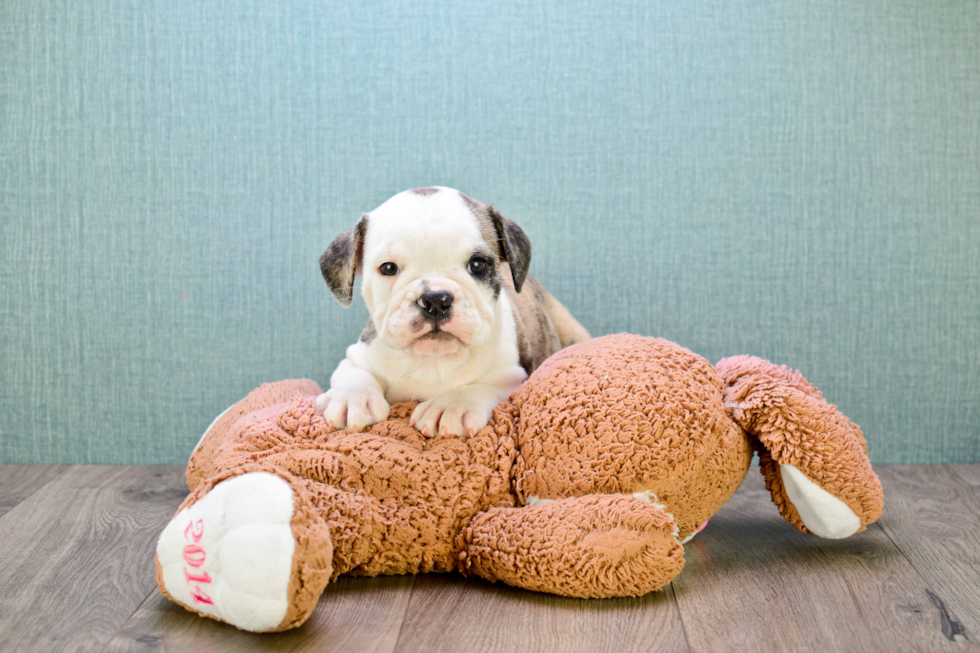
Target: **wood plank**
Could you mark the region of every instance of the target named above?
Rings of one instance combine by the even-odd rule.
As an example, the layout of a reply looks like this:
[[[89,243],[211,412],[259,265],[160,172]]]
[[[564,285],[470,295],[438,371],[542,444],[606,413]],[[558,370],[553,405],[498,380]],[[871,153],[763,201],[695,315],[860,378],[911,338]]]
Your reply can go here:
[[[195,615],[166,599],[156,590],[109,643],[106,651],[194,651],[200,653],[211,651],[333,651],[388,652],[393,650],[415,580],[413,576],[368,578],[343,577],[327,588],[310,620],[300,628],[282,633],[256,634],[239,630],[229,625]]]
[[[452,574],[431,574],[418,577],[396,650],[401,651],[563,651],[689,651],[670,586],[665,592],[658,592],[636,599],[582,600],[537,593]]]
[[[0,517],[0,641],[8,651],[99,650],[156,585],[152,563],[155,538],[186,493],[182,467],[142,467],[74,466]]]
[[[946,631],[955,632],[964,629],[974,638],[980,636],[980,466],[891,466],[878,468],[878,473],[885,491],[886,503],[893,507],[880,522],[882,528],[936,591],[950,616],[946,620]]]
[[[0,466],[0,506],[14,504],[0,519],[0,636],[4,650],[97,650],[112,637],[107,650],[362,650],[367,651],[559,649],[566,650],[688,650],[740,649],[803,650],[948,650],[973,647],[980,617],[980,466],[878,467],[886,492],[885,516],[868,531],[845,541],[828,541],[797,533],[778,516],[754,468],[741,490],[687,548],[687,567],[667,591],[632,600],[582,601],[544,595],[452,575],[342,579],[329,588],[305,627],[278,635],[253,635],[191,614],[158,595],[153,577],[152,550],[157,534],[185,494],[182,468]]]
[[[966,634],[946,633],[946,624],[958,620],[945,587],[927,582],[876,524],[864,532],[844,540],[826,540],[797,532],[779,516],[756,468],[752,469],[739,491],[686,548],[687,566],[673,583],[687,638],[694,650],[784,650],[788,651],[923,650],[976,649]],[[886,490],[884,523],[897,524],[908,519],[906,503],[898,499]]]
[[[69,465],[28,465],[2,464],[0,468],[0,517],[5,514],[22,501],[69,468]]]

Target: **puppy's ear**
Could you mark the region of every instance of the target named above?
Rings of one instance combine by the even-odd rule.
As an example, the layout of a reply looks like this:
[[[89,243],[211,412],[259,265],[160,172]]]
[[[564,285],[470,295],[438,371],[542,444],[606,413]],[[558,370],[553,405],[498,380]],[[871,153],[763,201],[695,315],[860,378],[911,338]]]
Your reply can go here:
[[[363,246],[364,237],[366,233],[368,215],[364,214],[359,220],[354,227],[344,232],[334,240],[320,257],[320,266],[324,279],[338,301],[345,307],[351,306],[353,299],[353,290],[355,276],[362,262]]]
[[[497,234],[498,241],[502,248],[503,254],[502,259],[507,261],[511,269],[515,290],[519,293],[528,272],[531,259],[531,245],[530,241],[522,229],[514,222],[501,214],[492,206],[488,206],[488,210]]]

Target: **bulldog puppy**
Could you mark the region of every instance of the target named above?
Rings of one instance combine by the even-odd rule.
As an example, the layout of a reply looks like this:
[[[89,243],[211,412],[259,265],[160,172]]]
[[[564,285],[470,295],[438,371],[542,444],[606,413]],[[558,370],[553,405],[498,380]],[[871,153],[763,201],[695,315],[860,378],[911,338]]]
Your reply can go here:
[[[330,390],[318,397],[316,405],[332,428],[362,430],[388,417],[390,402],[419,401],[410,421],[424,436],[470,436],[488,423],[492,408],[514,391],[542,361],[561,348],[589,338],[588,332],[528,273],[532,246],[521,228],[493,208],[454,189],[425,186],[395,195],[334,240],[320,258],[321,271],[330,289],[344,307],[351,306],[355,275],[363,275],[362,294],[370,316],[358,342],[350,346],[330,380]]]

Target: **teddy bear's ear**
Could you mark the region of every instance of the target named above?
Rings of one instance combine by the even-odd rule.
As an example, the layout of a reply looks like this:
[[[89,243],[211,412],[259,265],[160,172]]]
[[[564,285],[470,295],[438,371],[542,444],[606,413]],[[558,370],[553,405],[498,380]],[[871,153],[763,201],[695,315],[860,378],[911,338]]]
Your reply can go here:
[[[515,289],[519,294],[523,283],[528,273],[531,257],[531,243],[524,231],[514,222],[501,214],[492,206],[487,206],[488,212],[492,220],[502,251],[502,259],[507,261],[511,269]]]
[[[354,226],[341,234],[332,242],[320,257],[320,267],[325,281],[336,298],[344,307],[348,307],[352,304],[354,279],[361,265],[363,250],[363,244],[368,222],[368,214],[364,214]]]

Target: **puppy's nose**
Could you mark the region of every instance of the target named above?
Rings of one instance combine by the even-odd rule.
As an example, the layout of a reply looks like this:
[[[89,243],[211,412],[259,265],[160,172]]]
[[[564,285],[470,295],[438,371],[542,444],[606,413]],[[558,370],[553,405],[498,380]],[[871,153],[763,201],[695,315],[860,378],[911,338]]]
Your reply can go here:
[[[443,319],[450,310],[454,297],[451,293],[443,291],[433,291],[423,293],[417,301],[424,314],[430,319],[437,321]]]

